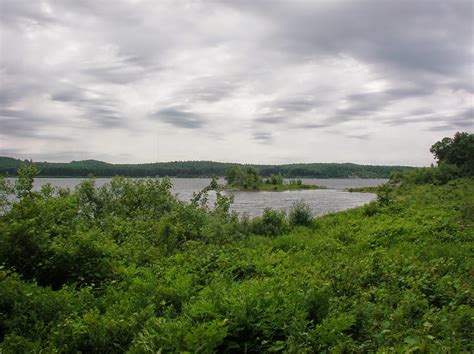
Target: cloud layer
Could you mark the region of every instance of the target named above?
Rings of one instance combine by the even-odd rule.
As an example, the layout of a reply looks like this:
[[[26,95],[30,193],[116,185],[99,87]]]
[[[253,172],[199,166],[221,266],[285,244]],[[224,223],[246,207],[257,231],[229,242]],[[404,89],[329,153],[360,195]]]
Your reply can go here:
[[[432,161],[428,151],[430,144],[459,130],[472,132],[474,127],[474,37],[472,1],[271,1],[123,1],[67,0],[55,1],[3,0],[0,5],[0,153],[19,157],[62,161],[85,158],[96,158],[114,162],[141,162],[196,159],[268,163],[305,162],[346,162],[426,165]]]

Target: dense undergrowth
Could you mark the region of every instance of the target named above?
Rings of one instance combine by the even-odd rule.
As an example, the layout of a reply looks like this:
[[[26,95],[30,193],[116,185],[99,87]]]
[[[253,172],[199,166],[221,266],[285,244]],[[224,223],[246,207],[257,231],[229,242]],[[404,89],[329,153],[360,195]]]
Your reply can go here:
[[[474,181],[470,178],[457,178],[438,185],[398,180],[379,189],[378,201],[359,208],[313,219],[303,203],[297,204],[287,217],[276,211],[266,210],[263,216],[252,220],[229,213],[231,199],[218,193],[215,208],[208,208],[207,193],[215,184],[196,196],[191,203],[180,202],[171,194],[169,180],[133,180],[117,177],[107,186],[95,188],[93,180],[86,181],[73,192],[46,187],[40,192],[31,192],[33,170],[26,166],[15,188],[4,184],[2,190],[17,194],[17,201],[5,207],[0,223],[0,353],[47,352],[119,352],[142,353],[171,352],[369,352],[377,351],[468,352],[474,351],[473,320]]]

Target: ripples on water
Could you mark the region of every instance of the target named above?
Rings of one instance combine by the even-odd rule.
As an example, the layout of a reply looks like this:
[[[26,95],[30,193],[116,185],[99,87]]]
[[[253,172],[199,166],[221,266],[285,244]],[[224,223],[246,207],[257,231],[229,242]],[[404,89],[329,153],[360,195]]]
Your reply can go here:
[[[317,190],[308,190],[277,192],[234,192],[234,202],[231,208],[239,213],[246,213],[250,216],[262,215],[264,208],[270,207],[274,209],[288,211],[294,202],[302,200],[309,205],[314,215],[318,216],[359,206],[367,203],[375,199],[375,195],[371,193],[350,193],[342,190],[346,188],[357,187],[376,186],[386,182],[386,179],[302,179],[304,184],[314,184],[323,186],[329,189]],[[181,201],[189,201],[194,193],[207,186],[211,180],[206,178],[172,178],[173,191]],[[36,178],[34,189],[39,190],[43,184],[50,183],[54,186],[64,187],[72,189],[84,179],[80,178]],[[109,182],[110,178],[96,178],[96,185],[100,186]],[[212,203],[214,195],[211,193],[209,198]]]

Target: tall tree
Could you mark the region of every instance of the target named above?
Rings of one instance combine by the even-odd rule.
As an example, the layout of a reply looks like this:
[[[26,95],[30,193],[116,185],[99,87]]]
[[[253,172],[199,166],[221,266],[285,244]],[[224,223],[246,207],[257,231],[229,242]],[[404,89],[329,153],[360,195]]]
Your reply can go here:
[[[435,158],[437,159],[438,165],[445,164],[455,165],[460,168],[463,174],[474,176],[474,134],[470,134],[466,132],[457,132],[453,138],[446,137],[432,145],[430,152],[434,154]]]

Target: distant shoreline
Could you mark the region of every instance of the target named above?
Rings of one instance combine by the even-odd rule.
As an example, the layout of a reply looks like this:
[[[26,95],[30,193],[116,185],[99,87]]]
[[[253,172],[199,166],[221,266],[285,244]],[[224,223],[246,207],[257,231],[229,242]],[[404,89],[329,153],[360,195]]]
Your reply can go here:
[[[124,176],[120,175],[108,176],[96,176],[92,175],[93,178],[100,179],[110,179],[115,177],[138,178],[163,178],[167,177],[171,178],[190,179],[210,179],[214,177],[208,176],[189,177],[171,176],[141,176],[137,177],[133,176]],[[384,177],[369,177],[365,178],[361,177],[296,177],[294,178],[309,179],[335,180],[356,180],[360,179],[365,180],[384,180],[389,179]],[[49,176],[43,175],[41,176],[36,176],[35,179],[45,179],[56,178],[60,179],[77,178],[86,179],[90,176]],[[7,175],[6,178],[17,178],[17,175]],[[219,179],[223,179],[225,176],[217,176]],[[309,189],[307,188],[300,188],[303,189]]]
[[[280,174],[286,178],[305,178],[328,179],[332,178],[345,179],[379,179],[388,178],[392,172],[398,172],[411,170],[415,167],[407,166],[360,165],[351,163],[309,163],[277,165],[259,165],[215,162],[209,161],[198,161],[166,162],[143,164],[110,164],[105,162],[92,160],[66,162],[64,163],[34,162],[39,170],[38,177],[51,178],[84,178],[91,174],[97,178],[110,178],[114,176],[121,176],[139,178],[168,176],[178,178],[211,178],[215,176],[224,176],[227,169],[233,166],[245,167],[250,166],[255,167],[263,177],[268,177],[273,174]],[[17,168],[25,161],[8,157],[0,157],[0,175],[15,176]]]

